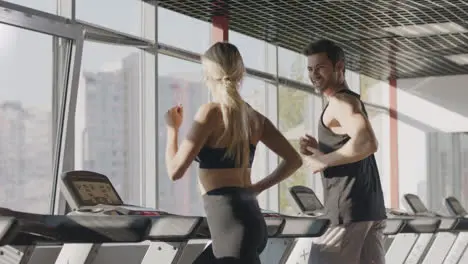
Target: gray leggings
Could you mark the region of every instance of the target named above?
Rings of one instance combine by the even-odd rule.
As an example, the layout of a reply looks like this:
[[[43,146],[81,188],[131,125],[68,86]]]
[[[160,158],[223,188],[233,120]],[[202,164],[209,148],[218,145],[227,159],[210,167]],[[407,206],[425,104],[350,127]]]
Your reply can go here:
[[[212,241],[211,245],[205,249],[195,261],[194,264],[202,263],[243,264],[260,264],[259,256],[266,246],[267,238],[266,224],[260,209],[255,195],[247,189],[238,187],[223,187],[209,192],[203,196],[203,201]]]

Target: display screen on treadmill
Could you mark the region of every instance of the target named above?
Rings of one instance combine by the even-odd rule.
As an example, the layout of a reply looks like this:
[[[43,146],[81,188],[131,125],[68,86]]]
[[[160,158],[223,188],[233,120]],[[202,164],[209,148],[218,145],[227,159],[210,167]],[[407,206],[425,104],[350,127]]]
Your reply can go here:
[[[307,211],[313,211],[323,209],[323,206],[316,196],[312,194],[308,193],[297,193],[297,195],[300,200],[303,204],[305,208],[303,208]]]
[[[121,205],[122,203],[115,191],[110,183],[106,182],[96,181],[91,181],[77,180],[72,182],[72,183],[76,189],[77,194],[81,200],[83,205],[91,206],[99,204],[114,205]]]
[[[452,207],[455,212],[455,213],[459,214],[463,214],[465,210],[464,209],[460,203],[458,202],[460,201],[451,201],[451,203],[450,203]]]
[[[421,213],[429,211],[427,209],[422,202],[418,197],[410,197],[408,201],[411,203],[414,208],[414,209],[416,212],[417,213]]]

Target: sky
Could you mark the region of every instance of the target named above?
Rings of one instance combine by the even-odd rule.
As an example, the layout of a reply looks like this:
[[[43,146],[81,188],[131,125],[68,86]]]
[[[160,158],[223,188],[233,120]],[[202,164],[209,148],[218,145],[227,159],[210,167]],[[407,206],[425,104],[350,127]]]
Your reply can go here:
[[[52,94],[52,37],[29,31],[0,24],[0,72],[0,101],[11,100],[20,101],[27,108],[34,107],[50,111]],[[136,0],[77,0],[76,14],[78,19],[96,24],[137,36],[141,36],[141,6],[146,4]],[[158,15],[158,41],[162,43],[201,53],[210,46],[211,27],[209,23],[197,20],[160,8]],[[116,66],[124,58],[139,49],[108,44],[85,42],[82,64],[82,71],[98,71]],[[231,42],[238,46],[247,67],[275,73],[275,48],[260,41],[231,31],[229,37]],[[197,64],[168,57],[163,55],[159,55],[159,75],[200,75],[201,81],[201,67]],[[280,48],[279,53],[279,71],[281,76],[290,77],[293,63],[297,61],[301,62],[306,74],[305,60],[302,56]],[[56,0],[14,0],[15,3],[55,14]],[[243,94],[247,94],[255,89],[248,88],[264,85],[261,81],[250,79],[244,82]],[[415,189],[420,179],[414,178],[406,182]]]

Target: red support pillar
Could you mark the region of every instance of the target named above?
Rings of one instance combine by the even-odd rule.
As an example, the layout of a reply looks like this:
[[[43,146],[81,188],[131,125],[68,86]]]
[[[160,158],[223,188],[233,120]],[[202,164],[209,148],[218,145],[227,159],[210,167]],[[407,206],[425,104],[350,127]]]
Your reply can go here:
[[[212,4],[213,11],[212,22],[212,34],[211,43],[222,42],[228,41],[229,26],[229,22],[228,9],[226,3],[222,0],[214,0]]]
[[[389,142],[390,148],[389,147],[390,155],[390,186],[391,208],[399,208],[399,201],[400,197],[399,192],[399,171],[398,148],[398,122],[397,99],[397,90],[396,67],[396,43],[392,41],[391,47],[391,51],[389,55],[389,61],[391,69],[389,81],[389,126],[390,138]]]
[[[397,81],[394,77],[389,80],[389,106],[390,115],[389,113],[390,123],[390,177],[391,199],[391,208],[399,208],[399,172],[398,149],[398,123],[397,100]]]

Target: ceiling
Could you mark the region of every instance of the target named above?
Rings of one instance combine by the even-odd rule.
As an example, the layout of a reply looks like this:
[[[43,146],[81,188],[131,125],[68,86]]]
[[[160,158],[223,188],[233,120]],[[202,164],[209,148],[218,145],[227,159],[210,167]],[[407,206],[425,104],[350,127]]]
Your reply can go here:
[[[391,77],[398,78],[406,78],[468,74],[468,55],[455,57],[459,62],[455,62],[446,56],[468,53],[468,0],[462,0],[321,0],[225,0],[222,6],[212,4],[221,0],[158,0],[158,6],[205,21],[210,21],[213,14],[229,13],[229,29],[243,34],[277,44],[286,49],[301,52],[306,44],[313,40],[325,38],[335,41],[345,49],[347,69],[381,80],[385,80]]]

